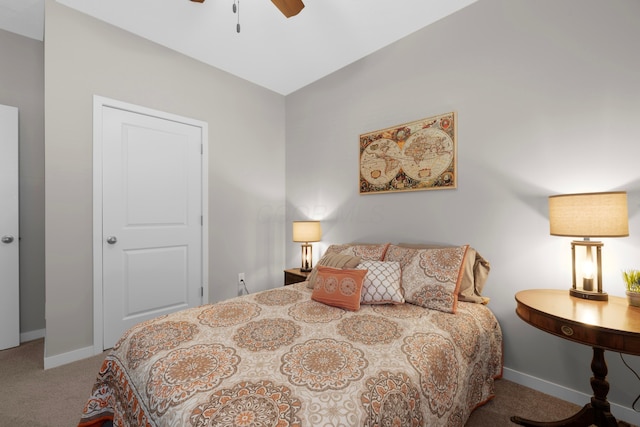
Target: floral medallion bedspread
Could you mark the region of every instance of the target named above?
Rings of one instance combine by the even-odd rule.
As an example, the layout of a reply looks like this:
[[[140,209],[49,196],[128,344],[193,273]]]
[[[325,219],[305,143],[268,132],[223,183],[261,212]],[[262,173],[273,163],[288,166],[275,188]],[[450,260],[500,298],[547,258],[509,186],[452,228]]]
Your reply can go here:
[[[473,409],[493,397],[493,380],[502,375],[502,334],[496,318],[485,305],[461,302],[455,315],[408,304],[392,305],[363,305],[359,311],[351,312],[312,301],[305,282],[178,312],[142,323],[128,330],[105,359],[81,418],[79,426],[100,426],[103,421],[112,419],[115,426],[282,426],[463,426]]]

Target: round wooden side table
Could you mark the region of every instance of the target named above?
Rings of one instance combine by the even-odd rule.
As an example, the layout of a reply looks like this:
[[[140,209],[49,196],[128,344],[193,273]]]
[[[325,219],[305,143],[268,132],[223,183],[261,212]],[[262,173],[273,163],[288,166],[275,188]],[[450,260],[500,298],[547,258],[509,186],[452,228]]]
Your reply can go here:
[[[640,355],[640,308],[629,306],[626,299],[612,296],[606,301],[587,300],[570,296],[569,291],[561,290],[536,289],[517,292],[515,298],[517,303],[516,312],[520,318],[531,325],[544,331],[565,339],[593,347],[591,386],[594,394],[589,403],[573,416],[563,420],[551,422],[540,422],[513,416],[510,420],[518,425],[537,427],[585,427],[593,425],[600,427],[617,427],[618,423],[610,411],[610,405],[606,398],[610,387],[606,377],[608,372],[603,351],[608,350],[634,355]],[[629,425],[621,421],[620,425]]]

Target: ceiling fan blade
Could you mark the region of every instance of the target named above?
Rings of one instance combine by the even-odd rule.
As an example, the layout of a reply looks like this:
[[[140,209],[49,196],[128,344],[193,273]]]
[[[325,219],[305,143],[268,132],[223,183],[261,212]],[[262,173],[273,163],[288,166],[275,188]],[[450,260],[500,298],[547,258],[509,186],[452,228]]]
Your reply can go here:
[[[305,6],[302,0],[271,0],[274,5],[288,18],[297,15]],[[193,2],[203,3],[206,0],[190,0]]]
[[[305,6],[302,0],[272,0],[272,3],[288,18],[297,15]]]

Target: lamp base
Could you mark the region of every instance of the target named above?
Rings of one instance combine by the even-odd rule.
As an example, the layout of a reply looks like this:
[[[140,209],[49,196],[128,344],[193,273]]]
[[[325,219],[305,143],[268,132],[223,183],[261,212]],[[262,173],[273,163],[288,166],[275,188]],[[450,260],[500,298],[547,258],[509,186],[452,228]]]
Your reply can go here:
[[[601,301],[608,301],[608,294],[603,292],[595,292],[578,289],[570,288],[570,295],[574,297],[583,299]]]
[[[302,251],[301,258],[301,269],[300,267],[301,272],[308,272],[312,271],[312,245],[308,243],[301,244]]]

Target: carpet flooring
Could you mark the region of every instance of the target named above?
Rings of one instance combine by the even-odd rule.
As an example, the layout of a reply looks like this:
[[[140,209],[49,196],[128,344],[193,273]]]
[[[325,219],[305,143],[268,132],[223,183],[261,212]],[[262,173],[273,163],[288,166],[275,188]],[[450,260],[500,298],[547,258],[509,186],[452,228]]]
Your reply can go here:
[[[100,355],[48,370],[43,369],[44,340],[40,339],[26,343],[12,349],[0,351],[0,427],[69,427],[76,426],[84,404],[88,398],[97,373],[106,354]],[[513,415],[544,421],[550,421],[562,419],[572,415],[581,408],[576,405],[563,401],[504,379],[496,380],[496,397],[473,412],[465,427],[488,427],[515,426],[509,419]]]

